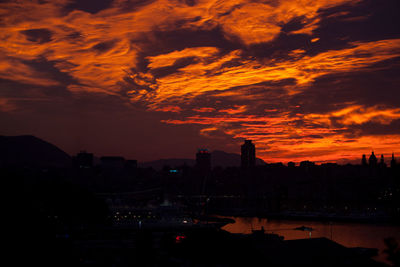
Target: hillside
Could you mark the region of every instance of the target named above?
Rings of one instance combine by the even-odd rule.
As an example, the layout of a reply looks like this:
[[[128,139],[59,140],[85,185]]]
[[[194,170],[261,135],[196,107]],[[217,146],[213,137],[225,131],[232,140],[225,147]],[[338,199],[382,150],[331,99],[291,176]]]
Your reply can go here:
[[[71,163],[71,157],[63,151],[54,145],[31,135],[25,135],[21,136],[0,136],[0,166],[6,166],[37,167],[60,167],[69,166]]]

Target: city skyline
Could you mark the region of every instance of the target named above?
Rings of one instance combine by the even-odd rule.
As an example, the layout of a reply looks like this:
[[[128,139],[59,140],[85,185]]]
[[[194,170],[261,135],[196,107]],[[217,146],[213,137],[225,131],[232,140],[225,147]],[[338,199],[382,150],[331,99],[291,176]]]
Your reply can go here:
[[[240,154],[240,146],[246,138],[254,141],[258,156],[266,162],[300,162],[306,160],[317,162],[360,163],[362,154],[370,155],[373,150],[379,159],[382,153],[389,164],[392,154],[400,155],[400,91],[400,56],[399,5],[395,0],[373,1],[368,0],[302,1],[213,1],[209,0],[143,1],[76,1],[58,0],[54,1],[1,1],[0,6],[1,17],[0,75],[0,135],[33,135],[53,143],[72,156],[84,149],[96,155],[118,155],[143,162],[165,158],[193,158],[197,148],[202,147]]]

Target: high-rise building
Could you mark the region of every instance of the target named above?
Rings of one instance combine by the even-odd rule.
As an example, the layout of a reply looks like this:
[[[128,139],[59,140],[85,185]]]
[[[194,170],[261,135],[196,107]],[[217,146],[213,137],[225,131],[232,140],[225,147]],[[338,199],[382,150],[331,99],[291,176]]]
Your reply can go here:
[[[244,168],[252,167],[255,166],[256,156],[255,146],[252,142],[251,140],[245,140],[244,144],[242,145],[241,146],[241,166]]]
[[[396,160],[394,156],[394,153],[392,153],[391,166],[391,168],[395,168],[396,164]]]
[[[379,162],[380,167],[386,167],[386,163],[385,163],[383,154],[381,154],[380,164]]]
[[[211,170],[211,155],[208,149],[198,149],[198,151],[196,154],[196,166],[199,170],[203,171],[207,171]]]
[[[373,151],[372,152],[369,158],[369,165],[372,166],[376,166],[377,164],[377,159]]]
[[[362,157],[361,165],[363,166],[367,166],[368,165],[367,162],[366,156],[367,155],[363,154]]]

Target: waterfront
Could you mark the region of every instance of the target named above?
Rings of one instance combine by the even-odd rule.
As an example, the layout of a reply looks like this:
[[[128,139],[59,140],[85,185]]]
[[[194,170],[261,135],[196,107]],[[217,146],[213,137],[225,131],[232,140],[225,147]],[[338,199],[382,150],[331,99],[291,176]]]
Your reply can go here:
[[[267,233],[275,233],[284,236],[285,240],[308,238],[310,234],[309,231],[294,230],[295,228],[303,226],[312,227],[311,237],[325,237],[331,239],[336,242],[347,247],[354,247],[377,248],[380,253],[374,258],[380,261],[386,262],[386,255],[382,252],[385,249],[384,238],[392,237],[400,242],[400,226],[388,224],[370,224],[362,223],[330,222],[310,221],[288,220],[272,220],[264,218],[250,217],[223,217],[235,220],[235,223],[225,225],[222,229],[232,233],[243,233],[247,234],[254,230],[264,228]]]

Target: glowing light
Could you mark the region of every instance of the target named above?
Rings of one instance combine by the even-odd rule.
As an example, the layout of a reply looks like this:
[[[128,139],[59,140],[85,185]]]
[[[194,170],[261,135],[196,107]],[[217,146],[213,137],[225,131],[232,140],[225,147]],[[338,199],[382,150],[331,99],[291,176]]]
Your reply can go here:
[[[176,244],[177,243],[180,243],[187,238],[186,237],[185,235],[177,235],[175,239]]]

